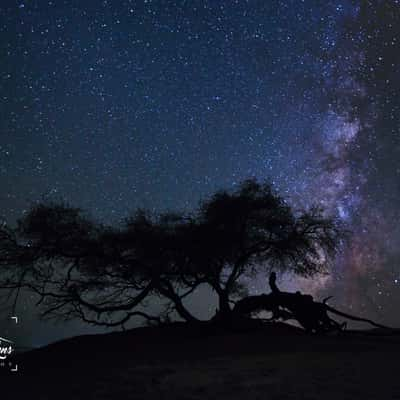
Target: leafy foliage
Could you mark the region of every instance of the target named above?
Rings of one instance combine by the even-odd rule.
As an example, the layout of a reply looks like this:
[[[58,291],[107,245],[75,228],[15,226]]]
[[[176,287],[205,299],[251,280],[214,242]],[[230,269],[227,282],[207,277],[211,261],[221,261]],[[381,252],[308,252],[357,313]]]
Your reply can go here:
[[[151,322],[161,322],[160,317],[148,315],[144,310],[145,300],[152,296],[159,296],[166,304],[161,318],[168,321],[171,313],[176,312],[181,318],[193,322],[197,320],[184,305],[184,299],[189,296],[201,285],[207,285],[218,294],[219,302],[219,313],[225,315],[231,312],[230,305],[232,298],[245,295],[247,289],[241,279],[273,268],[307,276],[323,270],[334,256],[343,234],[336,220],[322,216],[322,211],[315,208],[310,211],[296,214],[268,183],[261,184],[254,180],[246,180],[234,192],[221,191],[208,198],[193,214],[168,213],[152,215],[144,210],[139,210],[127,220],[122,228],[108,227],[94,222],[85,216],[81,210],[64,204],[40,204],[34,207],[19,221],[16,230],[3,226],[0,232],[0,287],[15,295],[14,307],[21,289],[36,293],[43,317],[64,319],[77,318],[92,324],[110,326],[122,325],[133,317],[142,317]]]

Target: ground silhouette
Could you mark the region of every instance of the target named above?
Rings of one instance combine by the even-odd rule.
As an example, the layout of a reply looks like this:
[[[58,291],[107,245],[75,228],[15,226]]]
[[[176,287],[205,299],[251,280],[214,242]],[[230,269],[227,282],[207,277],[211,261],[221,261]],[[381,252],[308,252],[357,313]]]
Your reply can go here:
[[[273,400],[284,399],[298,399],[299,393],[306,399],[375,399],[380,398],[393,399],[400,395],[400,386],[397,375],[397,355],[400,350],[399,336],[382,330],[358,331],[346,331],[334,336],[308,335],[300,328],[277,322],[268,322],[256,329],[222,329],[220,325],[208,323],[200,326],[188,323],[174,323],[159,327],[145,327],[123,332],[75,337],[18,356],[19,373],[1,372],[2,397],[18,399],[34,398],[49,399],[117,399],[121,398],[140,399],[210,399],[215,398],[228,399],[268,398]]]

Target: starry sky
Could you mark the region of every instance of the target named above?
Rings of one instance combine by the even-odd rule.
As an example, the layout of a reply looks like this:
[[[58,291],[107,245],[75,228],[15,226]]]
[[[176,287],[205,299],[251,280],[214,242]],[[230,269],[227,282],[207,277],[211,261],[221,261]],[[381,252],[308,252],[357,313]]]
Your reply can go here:
[[[116,225],[138,206],[157,211],[194,209],[202,199],[221,188],[232,188],[245,178],[269,179],[289,202],[298,210],[318,203],[328,214],[338,216],[354,233],[328,275],[307,281],[281,276],[280,286],[292,290],[300,288],[318,296],[334,294],[333,305],[400,327],[399,205],[400,185],[400,106],[399,102],[400,6],[398,1],[313,0],[229,1],[32,0],[22,1],[1,0],[0,11],[0,214],[11,226],[36,201],[63,199],[88,211],[97,220]],[[21,330],[28,344],[35,345],[86,330],[80,323],[54,327],[38,322],[28,297],[21,311]],[[210,294],[202,293],[195,304],[201,314],[209,310]],[[265,291],[265,280],[249,282],[253,294]]]

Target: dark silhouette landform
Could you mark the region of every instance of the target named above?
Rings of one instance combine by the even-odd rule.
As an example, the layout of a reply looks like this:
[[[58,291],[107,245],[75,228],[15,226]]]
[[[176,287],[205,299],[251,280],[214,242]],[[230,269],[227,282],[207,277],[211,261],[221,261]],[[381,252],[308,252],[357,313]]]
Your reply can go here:
[[[271,293],[258,296],[250,296],[238,301],[233,309],[231,323],[227,323],[226,317],[201,323],[177,322],[105,334],[74,337],[14,356],[13,360],[18,366],[18,372],[11,372],[0,368],[1,387],[4,398],[77,399],[231,399],[265,398],[272,399],[298,399],[300,392],[303,399],[392,399],[400,397],[400,384],[397,371],[400,338],[398,330],[385,327],[368,320],[340,312],[324,302],[315,302],[311,296],[280,291],[276,284],[276,274],[271,274],[269,282]],[[344,325],[329,318],[328,311],[352,320],[367,322],[377,327],[369,330],[344,330]],[[259,310],[271,311],[271,319],[252,318],[251,314]],[[296,320],[301,327],[287,324],[279,320]]]
[[[307,334],[304,329],[279,322],[268,322],[258,325],[258,329],[229,329],[217,323],[196,324],[176,322],[164,326],[138,328],[121,332],[75,337],[15,356],[15,360],[18,364],[18,372],[0,372],[2,398],[11,399],[214,399],[307,399],[365,399],[370,400],[400,398],[400,383],[398,379],[398,355],[400,351],[400,337],[393,331],[378,328],[364,331],[346,330],[334,335]]]

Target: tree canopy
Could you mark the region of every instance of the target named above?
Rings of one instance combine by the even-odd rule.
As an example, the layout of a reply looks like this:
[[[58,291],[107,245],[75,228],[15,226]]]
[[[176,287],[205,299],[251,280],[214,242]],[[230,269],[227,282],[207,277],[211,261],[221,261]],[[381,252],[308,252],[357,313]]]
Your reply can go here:
[[[0,289],[7,290],[7,298],[13,297],[12,306],[16,306],[21,289],[36,294],[42,317],[66,320],[77,318],[91,324],[107,326],[122,326],[133,317],[161,322],[162,315],[150,316],[146,310],[146,300],[156,296],[164,301],[164,317],[174,312],[185,321],[194,322],[199,321],[186,306],[184,301],[201,285],[206,285],[218,294],[218,315],[229,316],[233,299],[243,296],[246,290],[243,278],[272,270],[287,271],[306,276],[324,271],[334,257],[344,233],[336,219],[326,216],[317,208],[297,213],[277,194],[269,183],[260,183],[255,180],[243,181],[234,191],[219,191],[204,201],[191,213],[166,213],[154,214],[139,209],[119,227],[106,226],[89,219],[82,210],[62,203],[35,204],[18,222],[15,229],[4,224],[0,230]]]

